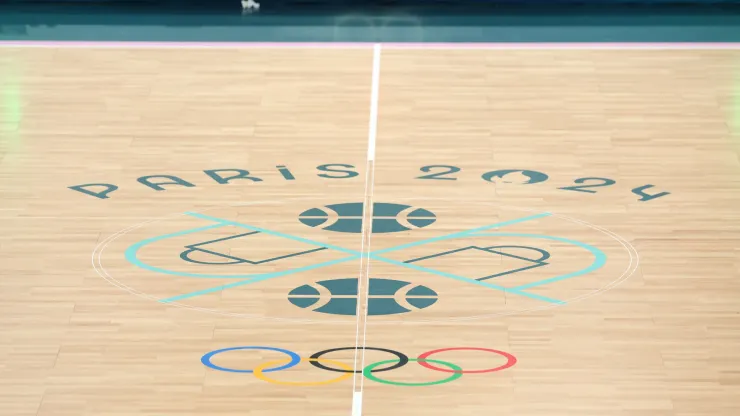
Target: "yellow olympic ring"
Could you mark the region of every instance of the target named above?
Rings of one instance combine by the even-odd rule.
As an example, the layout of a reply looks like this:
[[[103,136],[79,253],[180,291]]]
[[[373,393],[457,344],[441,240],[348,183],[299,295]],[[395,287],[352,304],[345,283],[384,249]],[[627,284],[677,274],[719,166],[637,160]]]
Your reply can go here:
[[[254,368],[253,373],[256,378],[273,384],[295,386],[315,386],[336,383],[351,377],[354,375],[353,369],[348,365],[344,363],[328,359],[318,358],[313,358],[307,359],[301,358],[301,362],[307,361],[329,363],[349,371],[336,378],[324,381],[314,382],[290,382],[275,380],[264,375],[263,372],[266,368],[285,364],[291,361],[291,359],[285,359],[272,361],[264,363]]]

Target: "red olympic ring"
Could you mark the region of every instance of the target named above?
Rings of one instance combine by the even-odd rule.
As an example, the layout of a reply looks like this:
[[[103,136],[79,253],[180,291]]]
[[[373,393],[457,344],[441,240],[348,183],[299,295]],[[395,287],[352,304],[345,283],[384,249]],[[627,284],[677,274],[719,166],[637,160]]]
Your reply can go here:
[[[516,357],[509,353],[502,351],[493,349],[470,347],[454,347],[452,348],[446,348],[429,351],[422,354],[418,357],[418,363],[423,367],[437,371],[452,373],[471,374],[495,372],[509,368],[516,364],[517,360]],[[428,363],[425,359],[434,354],[449,351],[464,351],[462,350],[471,351],[482,351],[495,353],[507,358],[507,363],[495,368],[479,370],[466,370],[458,371],[436,367]]]

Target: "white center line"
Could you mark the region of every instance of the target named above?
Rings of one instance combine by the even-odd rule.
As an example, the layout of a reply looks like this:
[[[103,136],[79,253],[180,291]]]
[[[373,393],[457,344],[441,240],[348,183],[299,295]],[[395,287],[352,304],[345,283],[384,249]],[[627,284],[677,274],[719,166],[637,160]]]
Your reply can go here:
[[[372,81],[370,118],[369,122],[368,145],[368,151],[367,156],[368,162],[374,162],[377,132],[378,107],[379,85],[380,68],[381,48],[381,44],[374,44],[373,57]]]
[[[365,353],[368,315],[368,304],[370,265],[369,253],[372,231],[373,209],[374,167],[377,130],[379,83],[381,48],[381,44],[375,44],[373,50],[373,62],[370,113],[369,123],[366,180],[364,194],[362,228],[362,240],[360,264],[360,271],[358,279],[357,305],[356,314],[357,320],[355,350],[353,369],[355,373],[353,380],[352,416],[362,416],[362,398],[364,386],[364,378],[362,371],[365,366]]]

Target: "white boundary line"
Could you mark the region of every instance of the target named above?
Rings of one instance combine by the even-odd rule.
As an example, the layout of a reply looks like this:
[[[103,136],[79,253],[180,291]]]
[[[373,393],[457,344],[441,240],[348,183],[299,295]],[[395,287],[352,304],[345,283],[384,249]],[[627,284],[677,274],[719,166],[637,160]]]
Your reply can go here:
[[[380,62],[381,56],[381,43],[376,43],[373,48],[372,88],[371,95],[371,102],[369,126],[368,141],[368,151],[367,156],[368,162],[374,164],[377,132],[378,107],[379,93]]]
[[[383,44],[385,49],[404,49],[421,50],[425,49],[490,50],[551,50],[555,49],[570,50],[740,50],[740,42],[479,42],[443,42],[415,43],[392,42]],[[178,42],[132,41],[0,41],[0,48],[49,48],[66,49],[73,48],[106,49],[369,49],[374,47],[374,43],[366,42]]]
[[[364,378],[362,371],[365,365],[365,352],[367,328],[370,273],[370,260],[373,214],[373,202],[375,155],[377,132],[381,44],[376,43],[373,48],[372,82],[368,137],[366,178],[363,202],[362,239],[360,270],[358,277],[355,348],[353,366],[353,394],[351,416],[362,416],[362,398],[364,386]],[[358,390],[357,383],[358,376],[360,381]],[[358,369],[358,353],[360,356]]]

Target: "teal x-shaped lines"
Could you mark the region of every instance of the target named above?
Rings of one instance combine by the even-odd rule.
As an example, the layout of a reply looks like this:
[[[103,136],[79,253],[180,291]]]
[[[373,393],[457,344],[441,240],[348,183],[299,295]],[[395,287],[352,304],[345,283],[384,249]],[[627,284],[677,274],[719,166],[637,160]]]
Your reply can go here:
[[[147,239],[135,243],[126,250],[126,259],[133,264],[144,269],[159,273],[187,277],[240,279],[234,282],[162,299],[159,301],[168,303],[275,278],[312,270],[356,260],[363,257],[414,270],[464,282],[549,303],[562,304],[566,302],[525,291],[525,289],[588,273],[601,267],[605,262],[606,256],[596,248],[577,241],[553,236],[515,233],[494,233],[486,231],[549,216],[551,213],[541,213],[488,225],[468,230],[425,239],[396,246],[368,252],[363,252],[259,227],[194,212],[187,212],[186,215],[212,222],[213,224]],[[517,287],[507,287],[413,264],[386,258],[385,254],[440,241],[475,236],[514,236],[538,238],[571,243],[585,248],[593,253],[596,259],[591,266],[583,270]],[[149,244],[169,238],[213,229],[226,226],[234,226],[348,254],[346,257],[297,268],[268,273],[232,275],[213,275],[182,272],[151,266],[138,259],[137,254],[140,249]]]

